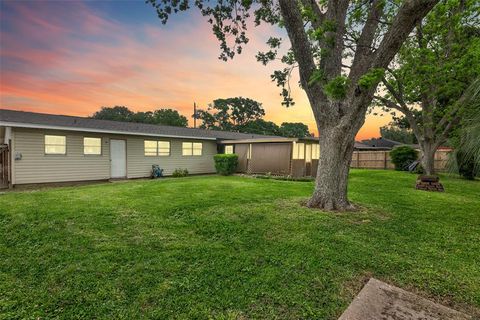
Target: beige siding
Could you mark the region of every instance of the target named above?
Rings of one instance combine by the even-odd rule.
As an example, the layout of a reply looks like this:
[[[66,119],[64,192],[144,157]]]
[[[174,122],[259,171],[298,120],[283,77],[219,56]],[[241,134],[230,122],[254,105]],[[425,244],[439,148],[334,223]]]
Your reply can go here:
[[[183,141],[191,141],[184,139],[172,139],[116,135],[97,134],[51,130],[14,128],[14,134],[13,153],[22,153],[22,159],[14,161],[14,184],[20,184],[94,180],[110,179],[110,152],[109,145],[110,139],[123,139],[127,141],[127,178],[149,177],[152,164],[156,164],[165,169],[164,173],[169,176],[175,168],[187,168],[191,174],[204,173],[215,173],[213,157],[217,150],[215,141],[203,141],[203,156],[182,156],[181,145]],[[44,155],[44,138],[44,134],[65,135],[67,143],[67,155]],[[166,157],[144,157],[144,140],[169,140],[171,144],[171,155]],[[102,155],[98,156],[83,154],[83,137],[102,137]]]
[[[170,175],[177,168],[188,169],[189,173],[193,174],[210,173],[215,172],[213,157],[217,152],[217,145],[215,141],[208,140],[202,141],[203,145],[202,156],[182,156],[182,142],[193,141],[185,139],[167,139],[163,138],[153,139],[150,137],[145,138],[139,137],[129,137],[127,140],[127,174],[129,178],[148,177],[150,174],[152,164],[158,164],[163,169],[165,175]],[[144,155],[144,140],[153,140],[170,141],[170,156],[157,156],[153,157]]]

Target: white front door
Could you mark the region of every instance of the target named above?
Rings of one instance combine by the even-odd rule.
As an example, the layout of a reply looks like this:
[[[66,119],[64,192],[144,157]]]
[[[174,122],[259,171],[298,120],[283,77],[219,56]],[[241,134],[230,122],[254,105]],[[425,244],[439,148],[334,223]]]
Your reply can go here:
[[[110,142],[110,147],[111,169],[111,178],[125,178],[127,174],[126,173],[126,140],[115,140],[111,139]]]

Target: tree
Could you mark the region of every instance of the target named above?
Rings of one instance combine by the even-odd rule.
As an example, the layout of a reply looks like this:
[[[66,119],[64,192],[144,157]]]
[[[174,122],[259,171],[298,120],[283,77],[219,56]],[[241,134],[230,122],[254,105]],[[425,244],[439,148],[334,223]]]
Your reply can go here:
[[[234,97],[236,98],[218,99],[214,100],[213,103],[208,106],[207,110],[198,109],[196,114],[196,118],[202,120],[201,128],[229,131],[235,131],[235,128],[244,126],[248,122],[260,119],[266,114],[260,102],[251,99],[240,97]]]
[[[132,121],[133,115],[134,117],[134,112],[133,112],[127,108],[129,107],[121,106],[117,106],[113,107],[101,107],[100,111],[95,112],[92,116],[92,118],[97,119],[105,120],[122,121]]]
[[[390,125],[380,127],[380,133],[381,137],[387,139],[400,142],[406,144],[413,144],[417,143],[417,141],[414,134],[409,129],[401,128],[397,127],[393,122],[389,124]]]
[[[286,137],[298,138],[302,138],[306,137],[311,136],[308,126],[302,123],[295,123],[283,122],[280,127],[279,130],[279,135]]]
[[[247,20],[253,12],[257,25],[263,22],[285,27],[291,46],[287,53],[279,59],[287,65],[284,70],[277,71],[271,76],[282,89],[283,102],[287,107],[293,103],[289,90],[289,77],[295,68],[299,69],[301,87],[306,93],[320,133],[320,157],[314,193],[308,202],[307,206],[332,210],[345,210],[353,208],[347,197],[348,174],[356,135],[365,120],[365,116],[382,75],[414,27],[432,8],[439,0],[417,0],[395,1],[375,0],[369,1],[329,0],[318,1],[312,0],[233,0],[213,2],[197,0],[195,4],[212,25],[213,32],[220,42],[221,51],[220,58],[226,60],[241,52],[248,39],[246,34]],[[148,0],[154,7],[162,22],[166,23],[171,13],[190,9],[190,0],[172,1]],[[259,54],[256,58],[264,64],[277,59],[282,39],[271,37],[267,42],[271,50]]]
[[[274,123],[270,121],[266,121],[262,119],[255,119],[257,120],[250,121],[240,126],[237,126],[236,129],[238,132],[254,134],[268,135],[272,136],[276,136],[280,135],[279,132],[279,126]]]
[[[450,141],[454,146],[454,151],[450,159],[449,164],[450,170],[458,173],[468,179],[472,179],[480,173],[480,78],[474,81],[467,90],[466,97],[464,102],[467,107],[466,114],[463,118],[461,124]]]
[[[154,111],[136,112],[131,111],[128,107],[122,106],[116,106],[114,107],[102,107],[100,111],[95,112],[92,116],[92,118],[96,119],[117,121],[142,123],[173,126],[186,127],[188,126],[188,119],[184,116],[178,113],[178,111],[171,109],[158,109]]]
[[[187,127],[188,125],[188,119],[184,116],[180,114],[177,110],[169,109],[158,109],[153,112],[152,117],[155,124],[167,125],[172,126],[183,127]]]
[[[417,139],[422,151],[422,164],[427,175],[434,174],[434,156],[437,149],[440,145],[446,142],[453,129],[459,124],[465,109],[465,92],[470,83],[480,75],[480,34],[478,14],[479,7],[478,2],[466,0],[453,0],[449,1],[441,1],[423,21],[417,23],[412,37],[405,42],[396,59],[397,69],[388,69],[382,82],[388,92],[382,96],[376,96],[377,100],[382,103],[386,110],[400,111]]]

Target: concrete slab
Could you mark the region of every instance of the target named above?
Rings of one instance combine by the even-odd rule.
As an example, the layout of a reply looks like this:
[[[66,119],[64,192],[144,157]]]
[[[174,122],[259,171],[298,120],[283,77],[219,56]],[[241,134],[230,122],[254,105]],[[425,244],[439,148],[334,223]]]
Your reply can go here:
[[[472,317],[431,301],[399,288],[390,285],[373,278],[371,278],[354,300],[338,320],[470,320]]]

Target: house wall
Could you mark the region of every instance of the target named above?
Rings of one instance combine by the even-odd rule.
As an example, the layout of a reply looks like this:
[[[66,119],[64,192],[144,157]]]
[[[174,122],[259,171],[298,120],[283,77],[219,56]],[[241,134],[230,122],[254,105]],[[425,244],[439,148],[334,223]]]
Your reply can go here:
[[[127,158],[127,178],[134,178],[149,177],[152,164],[157,164],[164,169],[164,175],[170,175],[175,168],[186,168],[191,174],[208,173],[215,172],[213,157],[217,152],[216,142],[211,140],[203,140],[203,156],[182,156],[182,142],[193,140],[184,139],[164,138],[118,135],[99,134],[52,130],[14,128],[12,154],[21,154],[22,160],[13,160],[13,184],[21,184],[96,180],[110,179],[110,139],[121,139],[126,140]],[[67,147],[66,155],[44,155],[44,134],[65,135]],[[171,148],[169,156],[161,156],[152,157],[144,155],[144,140],[155,140],[170,141]],[[97,137],[102,138],[102,155],[83,155],[83,137]]]
[[[249,167],[249,173],[268,173],[284,175],[288,175],[290,171],[291,152],[292,144],[290,143],[254,143],[252,146],[252,158]]]
[[[234,153],[238,155],[238,159],[237,172],[242,173],[247,173],[248,169],[248,163],[249,161],[247,157],[248,153],[249,144],[238,144],[234,145]]]

